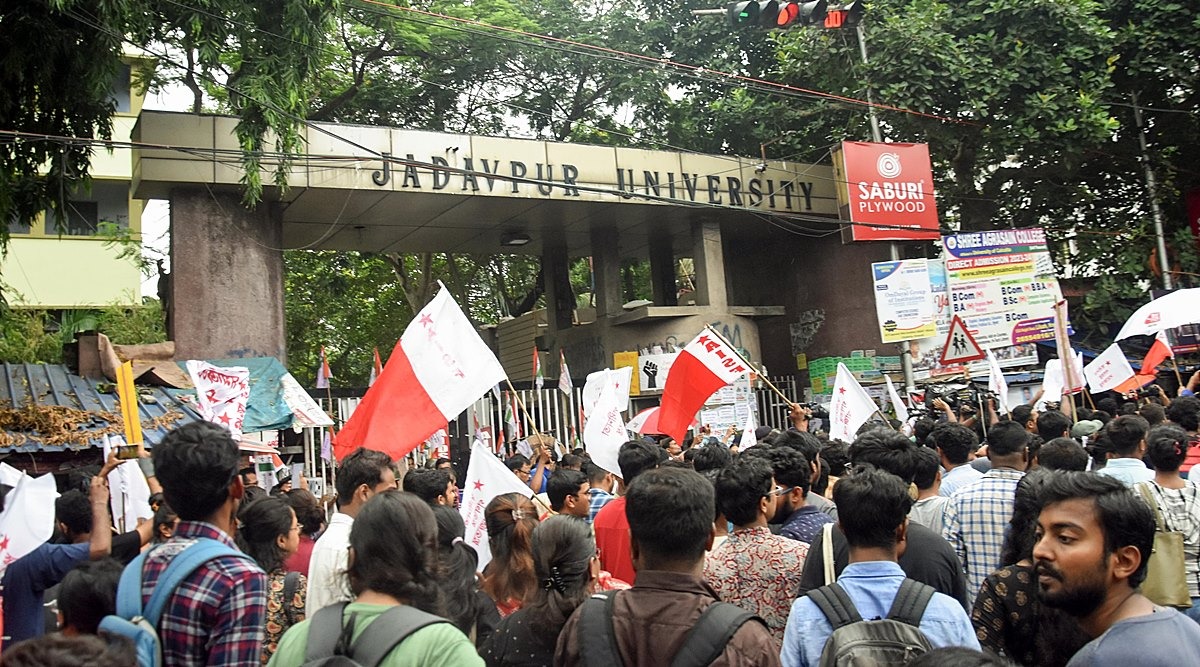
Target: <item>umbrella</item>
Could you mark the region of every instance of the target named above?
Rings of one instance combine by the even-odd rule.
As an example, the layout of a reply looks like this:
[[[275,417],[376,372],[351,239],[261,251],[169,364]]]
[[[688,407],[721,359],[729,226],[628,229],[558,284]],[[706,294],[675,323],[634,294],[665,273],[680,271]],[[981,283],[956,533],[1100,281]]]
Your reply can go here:
[[[1200,288],[1178,290],[1151,301],[1135,311],[1116,336],[1116,341],[1138,335],[1154,335],[1161,331],[1200,322]]]
[[[659,414],[659,407],[653,407],[641,411],[634,416],[627,424],[627,428],[631,431],[641,434],[662,434],[659,428],[658,422]]]

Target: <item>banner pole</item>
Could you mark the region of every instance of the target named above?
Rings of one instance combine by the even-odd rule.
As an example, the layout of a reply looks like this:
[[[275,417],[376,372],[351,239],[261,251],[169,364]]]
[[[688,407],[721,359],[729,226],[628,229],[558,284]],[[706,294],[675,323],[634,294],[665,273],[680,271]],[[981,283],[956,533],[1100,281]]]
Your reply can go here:
[[[704,328],[720,339],[737,355],[740,360],[756,373],[756,375],[764,381],[771,390],[772,390],[790,406],[796,404],[792,400],[774,385],[764,373],[750,361],[743,356],[734,345],[718,332],[709,325]]]

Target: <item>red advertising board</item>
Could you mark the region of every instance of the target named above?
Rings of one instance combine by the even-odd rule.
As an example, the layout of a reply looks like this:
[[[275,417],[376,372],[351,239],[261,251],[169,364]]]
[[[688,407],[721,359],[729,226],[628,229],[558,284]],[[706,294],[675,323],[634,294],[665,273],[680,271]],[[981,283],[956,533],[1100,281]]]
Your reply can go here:
[[[834,169],[837,180],[841,218],[857,224],[850,225],[850,241],[908,240],[936,240],[940,238],[929,150],[927,144],[843,142],[840,150],[834,153]]]

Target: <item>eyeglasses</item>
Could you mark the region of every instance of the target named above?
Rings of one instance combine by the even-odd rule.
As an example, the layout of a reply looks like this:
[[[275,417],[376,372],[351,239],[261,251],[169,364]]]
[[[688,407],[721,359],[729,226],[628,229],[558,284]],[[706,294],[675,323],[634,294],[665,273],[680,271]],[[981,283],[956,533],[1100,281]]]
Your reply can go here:
[[[793,486],[790,486],[788,487],[778,487],[771,491],[767,496],[777,496],[784,495],[790,492],[797,487]]]

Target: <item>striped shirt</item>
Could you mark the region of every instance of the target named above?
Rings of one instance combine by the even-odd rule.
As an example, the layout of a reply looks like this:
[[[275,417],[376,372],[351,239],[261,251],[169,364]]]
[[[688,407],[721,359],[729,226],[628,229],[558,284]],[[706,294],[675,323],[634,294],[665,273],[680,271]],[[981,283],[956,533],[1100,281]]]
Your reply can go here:
[[[1200,486],[1194,481],[1190,481],[1181,489],[1165,488],[1153,481],[1138,483],[1133,489],[1136,495],[1144,500],[1143,490],[1148,490],[1158,507],[1166,531],[1182,532],[1184,545],[1185,576],[1191,598],[1200,597]]]
[[[973,596],[978,592],[985,578],[1002,565],[1000,561],[1003,542],[1012,513],[1016,485],[1025,472],[1007,468],[993,468],[976,481],[962,487],[952,495],[945,508],[943,536],[954,548],[962,564],[967,577],[968,595]]]

